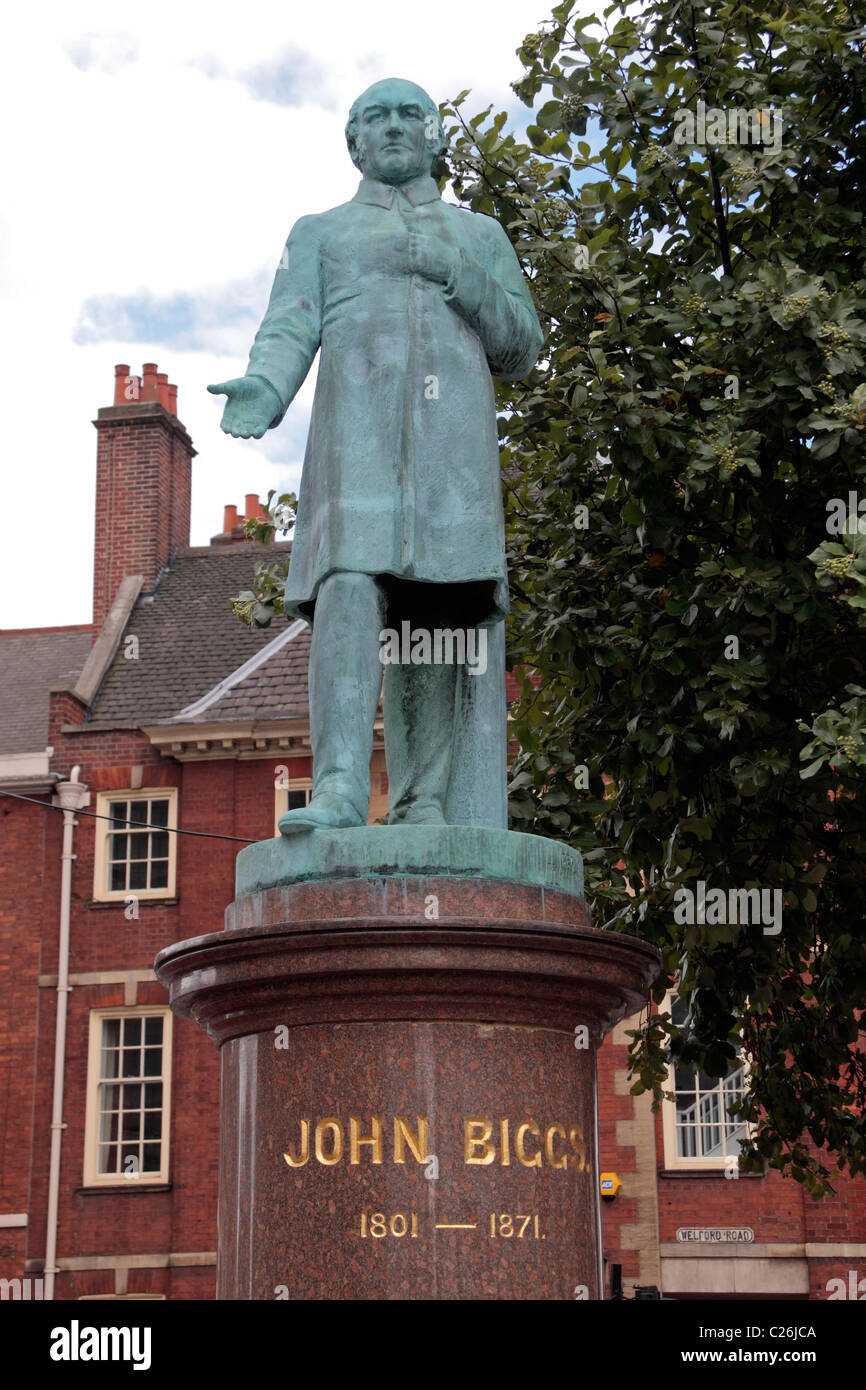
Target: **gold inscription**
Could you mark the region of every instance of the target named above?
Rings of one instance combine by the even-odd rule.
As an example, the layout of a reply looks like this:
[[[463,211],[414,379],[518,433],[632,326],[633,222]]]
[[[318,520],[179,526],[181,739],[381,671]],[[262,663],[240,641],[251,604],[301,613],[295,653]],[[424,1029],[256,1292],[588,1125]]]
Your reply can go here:
[[[565,1154],[558,1158],[554,1156],[553,1141],[555,1134],[559,1134],[564,1142],[566,1138],[566,1131],[562,1125],[555,1123],[548,1127],[545,1137],[545,1150],[549,1164],[554,1168],[566,1168],[568,1159]]]
[[[515,1148],[519,1162],[525,1166],[541,1166],[542,1158],[540,1150],[531,1156],[527,1155],[525,1147],[525,1135],[530,1132],[535,1138],[540,1138],[540,1132],[537,1125],[532,1121],[521,1123],[516,1132],[515,1141]]]
[[[301,1129],[301,1156],[297,1159],[289,1152],[284,1152],[284,1158],[287,1164],[292,1167],[300,1167],[307,1163],[309,1156],[309,1148],[310,1120],[304,1119],[300,1121]]]
[[[480,1118],[465,1118],[464,1123],[464,1163],[469,1164],[486,1165],[492,1163],[495,1158],[495,1146],[489,1142],[491,1138],[493,1125],[491,1120]],[[475,1135],[473,1131],[481,1131],[480,1136]]]
[[[547,1235],[541,1228],[541,1219],[538,1212],[523,1213],[489,1212],[486,1221],[436,1221],[432,1230],[450,1233],[442,1239],[458,1242],[474,1238],[547,1240]],[[417,1212],[399,1213],[369,1212],[363,1209],[360,1213],[360,1230],[354,1227],[361,1239],[381,1240],[387,1237],[416,1239],[425,1234]],[[426,1224],[429,1230],[429,1217]]]
[[[362,1144],[372,1147],[372,1164],[382,1164],[382,1121],[380,1117],[373,1117],[371,1122],[372,1128],[372,1134],[368,1137],[363,1137],[360,1132],[361,1120],[355,1117],[350,1117],[349,1127],[350,1131],[350,1164],[355,1165],[360,1164],[360,1148]]]
[[[383,1212],[370,1213],[369,1218],[367,1212],[362,1211],[360,1217],[360,1238],[367,1238],[368,1234],[374,1239],[381,1239],[388,1235],[398,1238],[409,1234],[411,1238],[418,1238],[418,1216],[416,1212],[410,1212],[408,1216],[402,1213],[395,1213],[388,1218]]]
[[[489,1238],[506,1238],[515,1237],[522,1240],[529,1227],[529,1238],[546,1239],[545,1235],[541,1234],[538,1213],[510,1215],[502,1212],[489,1214]]]
[[[509,1122],[507,1118],[502,1118],[500,1121],[501,1157],[502,1166],[510,1166],[509,1131]]]
[[[343,1146],[343,1130],[338,1119],[326,1118],[318,1121],[315,1132],[315,1156],[320,1163],[327,1166],[338,1164],[342,1156]],[[333,1136],[331,1152],[327,1155],[324,1151],[323,1141],[326,1130],[330,1130]]]
[[[553,1122],[541,1127],[532,1118],[516,1123],[508,1117],[476,1116],[463,1119],[463,1162],[471,1166],[511,1166],[513,1159],[523,1167],[587,1172],[589,1167],[586,1142],[580,1126]],[[316,1161],[324,1166],[336,1166],[346,1156],[350,1165],[381,1165],[386,1159],[386,1119],[381,1116],[349,1116],[346,1129],[338,1118],[331,1116],[314,1121],[305,1117],[299,1121],[298,1143],[290,1142],[282,1155],[290,1168],[299,1168],[308,1164],[312,1151]],[[393,1118],[392,1162],[405,1165],[408,1151],[416,1163],[430,1164],[430,1125],[428,1117],[397,1115]]]
[[[586,1150],[582,1132],[579,1126],[575,1125],[570,1129],[569,1136],[569,1142],[574,1153],[573,1166],[577,1167],[578,1171],[584,1171],[587,1166]]]
[[[587,1166],[586,1148],[580,1126],[574,1125],[569,1129],[563,1124],[554,1121],[543,1129],[531,1118],[518,1124],[514,1133],[514,1153],[519,1164],[526,1167],[550,1167],[557,1170],[574,1169],[585,1172]],[[496,1121],[483,1117],[472,1117],[464,1120],[465,1163],[511,1165],[511,1121],[507,1118],[498,1118],[499,1141],[498,1145],[492,1138]]]
[[[417,1134],[413,1133],[405,1116],[394,1116],[394,1163],[405,1163],[405,1147],[408,1146],[418,1163],[426,1163],[430,1153],[429,1140],[429,1123],[427,1117],[415,1115]]]

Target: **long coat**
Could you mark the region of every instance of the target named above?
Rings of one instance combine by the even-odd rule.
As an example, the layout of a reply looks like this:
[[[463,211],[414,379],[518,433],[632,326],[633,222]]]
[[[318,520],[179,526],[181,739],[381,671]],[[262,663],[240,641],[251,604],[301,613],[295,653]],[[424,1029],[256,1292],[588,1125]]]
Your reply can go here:
[[[304,464],[285,604],[287,614],[310,618],[319,584],[333,571],[351,571],[442,584],[489,582],[483,622],[497,621],[509,610],[495,400],[490,372],[509,379],[529,374],[544,339],[517,257],[504,231],[494,219],[443,203],[433,178],[423,175],[398,189],[365,176],[353,200],[321,214],[302,217],[291,230],[267,310],[252,348],[247,373],[267,379],[281,399],[280,422],[321,346],[321,358]],[[459,253],[448,286],[401,269],[394,261],[395,237],[407,229],[441,238]]]

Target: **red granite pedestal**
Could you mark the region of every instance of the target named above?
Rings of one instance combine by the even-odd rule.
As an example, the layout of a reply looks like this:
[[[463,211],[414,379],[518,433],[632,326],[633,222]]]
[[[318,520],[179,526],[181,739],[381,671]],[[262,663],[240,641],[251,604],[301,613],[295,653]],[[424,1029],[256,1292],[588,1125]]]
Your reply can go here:
[[[433,873],[383,872],[374,876],[291,882],[249,893],[231,907],[227,931],[176,944],[159,954],[156,972],[170,988],[172,1009],[206,1028],[222,1051],[218,1293],[220,1299],[591,1299],[601,1297],[595,1078],[595,1048],[616,1021],[644,1005],[659,956],[647,943],[590,928],[582,896],[506,879]]]

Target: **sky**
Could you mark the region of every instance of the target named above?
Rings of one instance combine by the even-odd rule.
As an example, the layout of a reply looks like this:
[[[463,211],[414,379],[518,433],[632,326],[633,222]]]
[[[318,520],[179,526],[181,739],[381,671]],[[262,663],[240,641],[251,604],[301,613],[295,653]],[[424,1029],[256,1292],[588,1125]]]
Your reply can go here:
[[[509,87],[524,71],[514,51],[548,17],[554,0],[442,0],[430,5],[393,0],[332,0],[326,5],[148,0],[144,6],[50,0],[45,5],[13,7],[4,21],[6,59],[0,93],[2,198],[0,202],[0,365],[4,411],[0,463],[4,541],[0,562],[0,629],[90,622],[97,408],[113,404],[114,364],[154,361],[178,387],[178,414],[199,452],[193,463],[191,544],[205,544],[221,530],[224,505],[242,506],[247,493],[297,489],[315,381],[315,366],[282,424],[260,441],[231,439],[218,429],[223,399],[207,395],[206,384],[242,374],[288,231],[297,218],[351,199],[360,178],[345,149],[344,128],[351,101],[372,82],[387,76],[407,77],[425,87],[437,103],[470,87],[466,110],[473,115],[492,103],[524,125],[529,115]]]

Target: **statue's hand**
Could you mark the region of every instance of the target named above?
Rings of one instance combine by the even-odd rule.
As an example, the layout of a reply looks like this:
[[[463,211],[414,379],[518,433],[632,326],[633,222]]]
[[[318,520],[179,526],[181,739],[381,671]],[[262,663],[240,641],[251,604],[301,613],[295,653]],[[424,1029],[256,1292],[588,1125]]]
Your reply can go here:
[[[458,253],[455,248],[438,236],[412,232],[409,236],[409,266],[410,272],[446,285],[457,267]]]
[[[221,430],[235,437],[247,438],[252,437],[259,438],[263,436],[281,410],[281,402],[275,390],[264,378],[253,375],[207,386],[211,394],[225,394],[228,398],[221,422]]]

